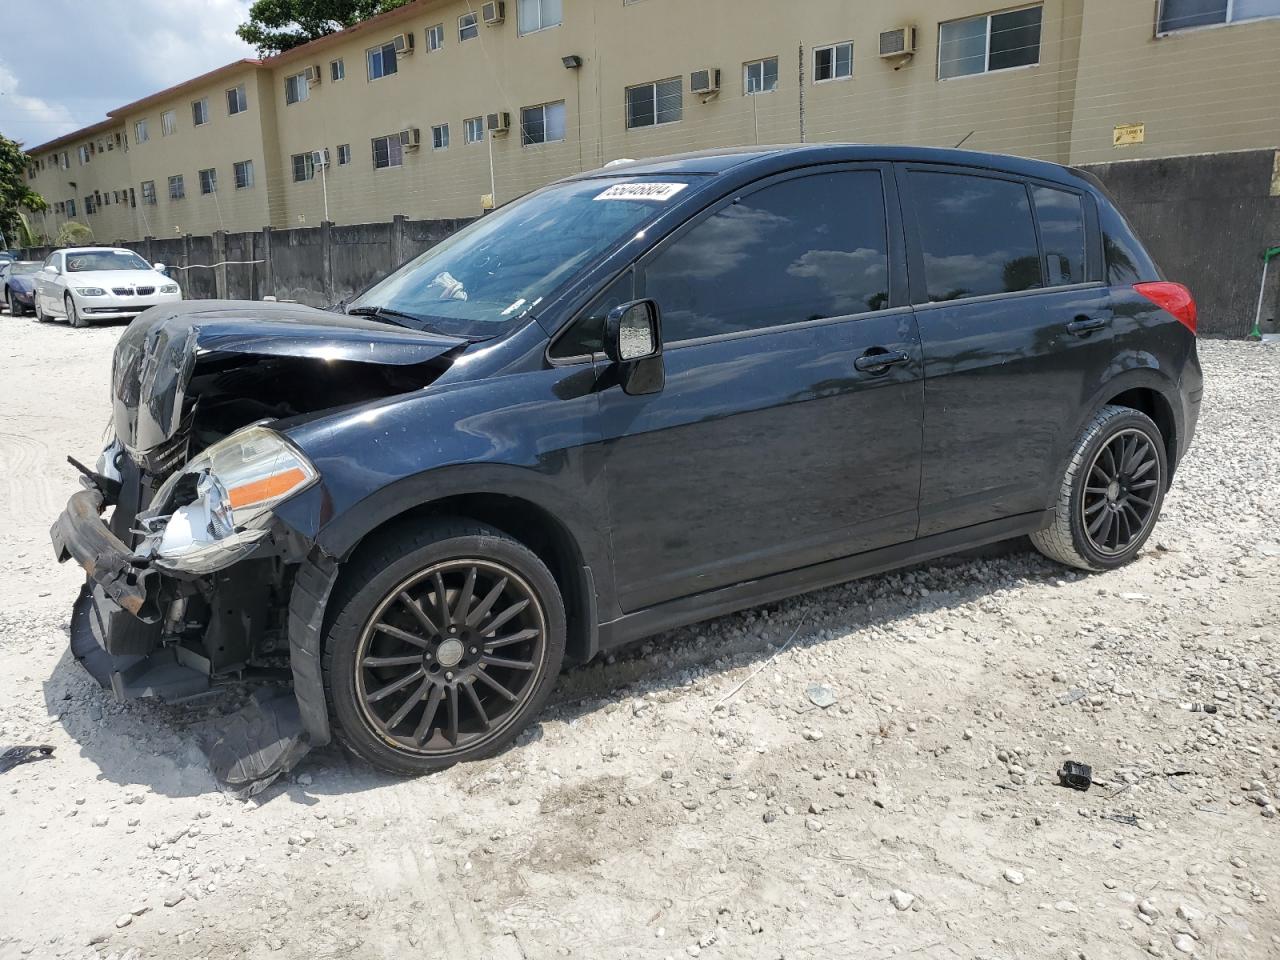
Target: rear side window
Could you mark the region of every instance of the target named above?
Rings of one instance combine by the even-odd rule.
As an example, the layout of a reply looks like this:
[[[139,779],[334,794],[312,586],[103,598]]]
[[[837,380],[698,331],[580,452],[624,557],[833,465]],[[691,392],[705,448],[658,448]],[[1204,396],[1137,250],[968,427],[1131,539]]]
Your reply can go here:
[[[1108,286],[1126,286],[1141,282],[1161,279],[1159,270],[1133,234],[1129,226],[1115,208],[1106,202],[1099,202],[1098,207],[1100,224],[1102,231]]]
[[[911,185],[923,256],[928,300],[933,302],[1032,289],[1042,286],[1040,258],[1026,186],[1019,182],[960,174],[911,171]]]
[[[662,310],[664,339],[667,343],[878,310],[888,306],[889,280],[887,234],[882,180],[879,171],[845,171],[801,177],[773,184],[744,197],[707,218],[658,254],[645,268],[643,295],[656,300]]]
[[[1042,186],[1032,186],[1032,193],[1044,255],[1044,273],[1048,286],[1060,286],[1086,282],[1086,241],[1083,199],[1075,193]]]

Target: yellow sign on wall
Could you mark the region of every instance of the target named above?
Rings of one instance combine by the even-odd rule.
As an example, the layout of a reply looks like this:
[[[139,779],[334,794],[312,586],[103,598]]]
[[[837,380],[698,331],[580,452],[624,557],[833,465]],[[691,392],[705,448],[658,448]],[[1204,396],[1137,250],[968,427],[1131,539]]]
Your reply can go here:
[[[1117,147],[1145,143],[1145,123],[1141,123],[1117,124],[1113,130],[1113,146]]]

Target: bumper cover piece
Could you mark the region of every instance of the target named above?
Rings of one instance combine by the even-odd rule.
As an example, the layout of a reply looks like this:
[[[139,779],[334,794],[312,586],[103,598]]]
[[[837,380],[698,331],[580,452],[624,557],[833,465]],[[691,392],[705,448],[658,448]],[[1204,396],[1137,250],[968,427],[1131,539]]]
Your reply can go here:
[[[229,717],[217,733],[209,736],[202,744],[214,775],[224,789],[240,799],[247,799],[267,788],[276,778],[290,770],[309,751],[310,746],[294,696],[288,691],[259,689],[252,695],[248,705]]]
[[[95,489],[86,489],[73,494],[64,510],[50,530],[56,558],[61,563],[73,557],[85,570],[91,581],[99,585],[114,602],[145,623],[156,623],[160,617],[156,594],[158,590],[157,572],[137,566],[129,548],[112,533],[100,515],[104,507],[103,493]]]

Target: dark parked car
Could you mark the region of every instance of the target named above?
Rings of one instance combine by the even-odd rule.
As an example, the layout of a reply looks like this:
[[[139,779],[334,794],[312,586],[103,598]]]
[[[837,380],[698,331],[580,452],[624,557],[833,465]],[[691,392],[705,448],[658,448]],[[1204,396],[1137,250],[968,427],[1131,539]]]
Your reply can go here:
[[[4,285],[0,293],[12,316],[20,316],[34,311],[34,283],[35,275],[41,268],[41,261],[8,261],[0,264],[0,284]]]
[[[114,440],[52,530],[58,558],[75,557],[89,573],[71,628],[74,654],[119,696],[189,696],[227,678],[288,675],[310,744],[337,738],[373,765],[403,774],[427,771],[499,751],[539,712],[565,660],[583,661],[636,637],[990,541],[1026,535],[1050,558],[1090,571],[1127,563],[1149,537],[1175,469],[1191,441],[1201,394],[1192,295],[1162,275],[1094,177],[1044,162],[948,150],[826,145],[709,152],[610,167],[550,185],[476,222],[368,289],[338,313],[283,303],[185,302],[148,310],[121,336],[114,360]]]

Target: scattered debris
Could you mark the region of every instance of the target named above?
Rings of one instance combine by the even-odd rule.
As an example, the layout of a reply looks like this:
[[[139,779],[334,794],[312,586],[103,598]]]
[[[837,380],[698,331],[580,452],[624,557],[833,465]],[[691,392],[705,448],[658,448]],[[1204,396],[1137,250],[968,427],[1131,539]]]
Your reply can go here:
[[[7,772],[13,768],[24,763],[51,758],[56,747],[49,745],[22,745],[7,749],[0,756],[0,774]]]
[[[813,705],[820,708],[825,709],[835,704],[837,699],[833,691],[828,687],[822,684],[815,683],[809,685],[806,690],[806,696]]]
[[[1093,783],[1091,766],[1074,761],[1067,760],[1062,766],[1058,773],[1059,781],[1063,786],[1082,791],[1087,791]]]
[[[1083,699],[1088,692],[1082,688],[1073,688],[1059,697],[1058,700],[1061,705],[1068,705]]]

